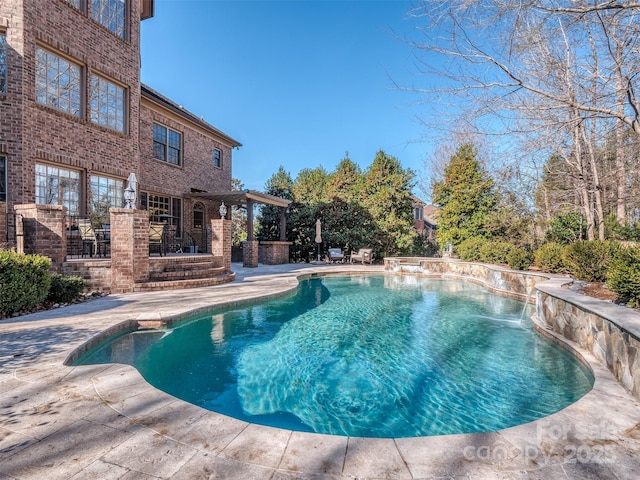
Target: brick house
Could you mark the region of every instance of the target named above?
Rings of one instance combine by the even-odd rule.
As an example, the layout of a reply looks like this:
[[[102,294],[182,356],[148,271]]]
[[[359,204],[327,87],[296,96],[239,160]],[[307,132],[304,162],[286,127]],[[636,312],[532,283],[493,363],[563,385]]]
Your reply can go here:
[[[149,87],[140,83],[140,23],[153,16],[154,0],[1,0],[0,5],[0,153],[0,246],[15,246],[17,242],[15,208],[18,204],[62,205],[70,218],[85,217],[108,222],[109,209],[124,207],[123,193],[130,173],[136,173],[139,191],[135,208],[149,211],[150,220],[162,220],[172,226],[179,241],[201,242],[200,249],[207,248],[204,236],[212,218],[217,218],[220,201],[213,198],[191,198],[189,192],[231,191],[232,150],[240,143]]]
[[[429,242],[436,243],[437,229],[437,218],[440,208],[434,205],[428,205],[418,198],[414,197],[413,207],[414,219],[414,229],[421,235],[425,236]]]

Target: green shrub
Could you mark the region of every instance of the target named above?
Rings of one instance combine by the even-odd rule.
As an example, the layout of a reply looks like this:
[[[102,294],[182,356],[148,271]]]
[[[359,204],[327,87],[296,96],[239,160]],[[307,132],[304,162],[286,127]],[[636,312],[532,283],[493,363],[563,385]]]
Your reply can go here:
[[[567,273],[567,268],[564,262],[564,246],[555,242],[549,242],[544,244],[534,252],[534,264],[542,270],[551,273]]]
[[[32,308],[42,303],[46,297],[50,287],[51,277],[49,271],[51,264],[50,259],[44,256],[19,254],[14,251],[0,250],[0,314],[10,315],[17,311]]]
[[[636,307],[640,306],[640,247],[626,247],[619,250],[611,261],[608,269],[606,281],[607,287],[618,295],[618,300],[632,307]]]
[[[513,245],[507,242],[499,241],[491,241],[485,243],[480,249],[480,260],[485,263],[496,264],[506,264],[508,255],[514,247]]]
[[[620,243],[612,241],[593,240],[595,241],[582,241],[574,243],[566,247],[564,251],[563,259],[570,273],[578,279],[589,282],[604,282],[609,265],[616,252],[620,249]]]
[[[471,237],[461,242],[455,249],[458,255],[462,260],[467,261],[481,261],[480,250],[484,244],[488,242],[485,238],[479,237]]]
[[[567,245],[578,241],[586,236],[586,222],[583,216],[577,212],[570,212],[555,216],[549,223],[545,237],[548,242],[555,242],[563,245]]]
[[[533,262],[533,256],[530,251],[520,247],[516,247],[509,252],[507,256],[507,262],[510,268],[514,270],[527,270]]]
[[[68,303],[78,298],[83,292],[87,286],[87,282],[83,278],[74,276],[65,276],[58,273],[51,273],[51,285],[47,296],[47,300],[57,303]]]

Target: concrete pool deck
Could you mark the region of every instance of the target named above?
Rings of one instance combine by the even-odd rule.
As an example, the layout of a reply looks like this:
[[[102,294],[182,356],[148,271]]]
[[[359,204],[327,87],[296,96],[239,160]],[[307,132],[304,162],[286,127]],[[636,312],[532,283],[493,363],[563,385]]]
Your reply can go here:
[[[274,294],[296,287],[299,274],[339,272],[383,272],[382,266],[330,265],[277,265],[246,269],[235,263],[236,281],[213,287],[134,294],[111,295],[84,303],[0,321],[0,480],[13,479],[268,479],[273,480],[296,479],[334,480],[357,479],[636,479],[640,470],[640,404],[589,352],[578,350],[594,372],[595,388],[576,403],[545,419],[491,433],[396,439],[374,439],[332,436],[297,432],[249,424],[183,402],[150,386],[133,367],[122,365],[64,366],[64,361],[74,349],[106,329],[127,320],[156,321],[210,305]]]

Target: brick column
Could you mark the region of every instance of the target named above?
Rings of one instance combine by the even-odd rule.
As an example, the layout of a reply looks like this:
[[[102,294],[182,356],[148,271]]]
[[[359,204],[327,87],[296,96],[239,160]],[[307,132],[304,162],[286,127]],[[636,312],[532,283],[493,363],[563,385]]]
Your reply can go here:
[[[121,208],[111,208],[110,212],[111,232],[111,262],[112,270],[111,275],[112,279],[111,292],[116,293],[134,292],[135,283],[149,281],[149,219],[147,211]]]
[[[17,251],[21,253],[42,255],[51,258],[53,271],[61,272],[66,257],[67,243],[66,227],[65,226],[66,208],[60,205],[23,204],[14,206],[15,211],[18,215],[16,229],[18,234],[23,234],[18,239]]]
[[[243,266],[249,268],[253,268],[258,267],[259,251],[259,241],[247,241],[249,240],[243,242]]]
[[[231,258],[232,236],[231,228],[232,222],[228,220],[218,219],[211,219],[211,226],[212,235],[211,246],[211,251],[214,256],[221,256],[223,259],[223,265],[226,273],[231,271]]]

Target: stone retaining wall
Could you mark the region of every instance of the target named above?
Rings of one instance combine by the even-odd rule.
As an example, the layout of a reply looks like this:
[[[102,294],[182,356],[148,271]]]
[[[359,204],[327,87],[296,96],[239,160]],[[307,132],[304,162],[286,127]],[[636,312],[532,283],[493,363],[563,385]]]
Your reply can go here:
[[[535,290],[537,324],[554,332],[590,351],[636,398],[640,399],[640,313],[632,309],[583,295],[563,286],[571,282],[571,278],[549,274],[515,271],[497,266],[453,260],[395,257],[385,259],[385,270],[398,273],[463,279],[483,284],[489,290],[531,301]]]

